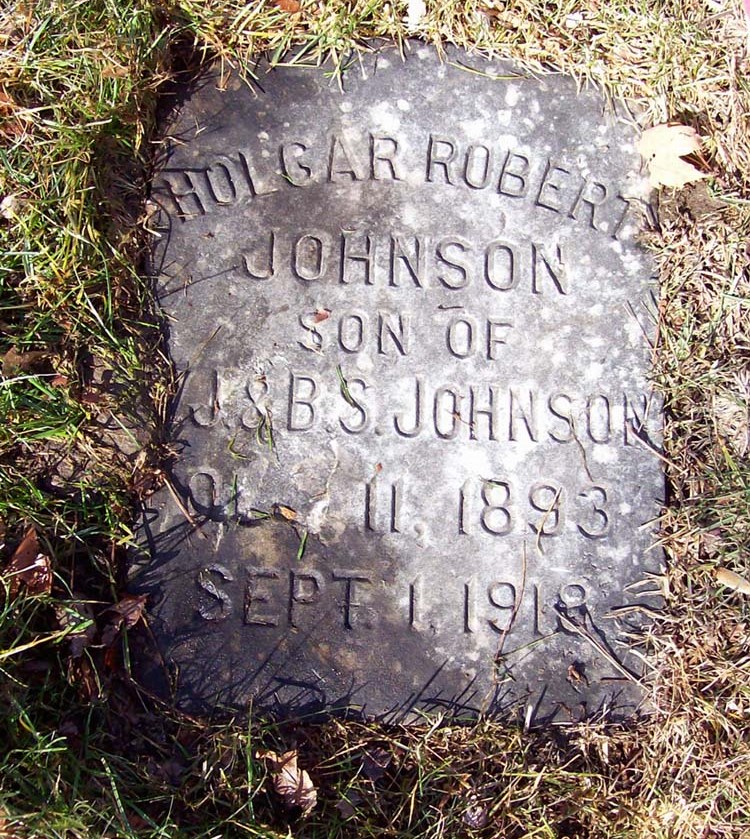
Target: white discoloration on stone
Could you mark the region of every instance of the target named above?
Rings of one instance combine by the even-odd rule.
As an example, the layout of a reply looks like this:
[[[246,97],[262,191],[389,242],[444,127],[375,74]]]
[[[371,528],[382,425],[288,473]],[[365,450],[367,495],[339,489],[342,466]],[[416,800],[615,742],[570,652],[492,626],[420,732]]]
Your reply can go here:
[[[506,90],[504,98],[505,104],[511,108],[517,105],[520,98],[520,91],[517,85],[513,84],[509,84]]]

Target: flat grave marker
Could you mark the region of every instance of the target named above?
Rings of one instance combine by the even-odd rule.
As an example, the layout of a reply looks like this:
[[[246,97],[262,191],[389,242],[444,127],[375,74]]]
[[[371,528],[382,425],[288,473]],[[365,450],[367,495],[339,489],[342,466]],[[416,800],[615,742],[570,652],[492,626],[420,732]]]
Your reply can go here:
[[[166,487],[151,499],[144,515],[143,552],[133,566],[133,587],[150,594],[150,623],[182,708],[253,707],[289,715],[347,708],[404,720],[424,710],[500,713],[529,705],[538,717],[569,719],[607,708],[626,714],[638,705],[640,665],[628,642],[660,557],[652,547],[664,481],[659,459],[661,412],[647,382],[656,288],[648,255],[635,241],[646,195],[632,126],[594,91],[578,93],[569,78],[525,76],[517,67],[449,50],[442,63],[433,49],[411,42],[405,61],[394,48],[356,57],[340,79],[329,67],[260,67],[253,87],[209,73],[182,104],[169,131],[168,154],[152,185],[158,212],[154,272],[180,386],[171,432],[179,451]]]

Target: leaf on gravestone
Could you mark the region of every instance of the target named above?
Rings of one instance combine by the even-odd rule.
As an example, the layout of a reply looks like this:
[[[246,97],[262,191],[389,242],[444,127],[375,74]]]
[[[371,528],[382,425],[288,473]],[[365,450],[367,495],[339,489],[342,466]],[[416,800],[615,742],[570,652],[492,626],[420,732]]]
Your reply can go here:
[[[317,324],[326,320],[330,317],[331,310],[326,308],[320,308],[315,311],[313,318],[313,322]]]
[[[36,531],[32,526],[27,532],[15,551],[6,569],[6,573],[9,577],[10,593],[11,597],[16,596],[22,584],[29,595],[49,594],[52,587],[52,571],[49,558],[41,552]]]
[[[706,173],[700,171],[682,157],[699,151],[702,143],[695,130],[689,126],[661,124],[644,131],[638,144],[638,150],[648,166],[651,185],[655,187],[663,186],[680,188],[689,183],[708,177]]]
[[[315,806],[317,802],[317,792],[307,771],[299,768],[297,763],[298,755],[296,750],[287,751],[280,755],[270,749],[257,753],[256,758],[265,760],[270,766],[274,788],[286,807],[291,808],[300,807],[303,815],[308,814]]]
[[[121,628],[128,629],[133,627],[142,619],[148,595],[125,595],[118,603],[106,610],[106,614],[110,616],[107,625],[102,632],[101,642],[107,647],[111,645],[119,633]]]
[[[718,583],[726,587],[744,594],[750,595],[750,581],[744,577],[724,567],[721,567],[716,570],[716,578]]]

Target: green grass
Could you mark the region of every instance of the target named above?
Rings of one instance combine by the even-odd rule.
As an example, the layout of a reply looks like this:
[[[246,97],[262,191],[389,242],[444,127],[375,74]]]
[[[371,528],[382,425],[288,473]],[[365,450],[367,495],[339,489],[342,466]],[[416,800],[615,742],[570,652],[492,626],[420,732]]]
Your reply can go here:
[[[7,579],[0,589],[0,835],[26,837],[165,836],[452,837],[459,836],[740,837],[750,823],[750,599],[717,586],[714,569],[722,566],[748,576],[750,531],[749,401],[750,79],[748,28],[738,3],[674,2],[432,2],[416,34],[436,43],[450,41],[514,57],[533,69],[556,67],[640,103],[644,125],[674,119],[694,126],[705,139],[709,204],[702,188],[661,194],[660,225],[649,240],[660,267],[662,292],[655,374],[667,401],[666,449],[671,495],[662,534],[669,561],[666,613],[654,626],[655,715],[635,728],[585,724],[557,732],[518,731],[487,720],[473,727],[426,725],[406,729],[337,721],[316,727],[198,721],[159,711],[132,686],[124,660],[106,654],[100,643],[110,607],[122,593],[122,565],[134,500],[155,485],[166,453],[160,426],[172,386],[148,290],[138,273],[147,240],[145,190],[152,157],[155,104],[160,87],[189,55],[220,58],[240,68],[262,49],[280,57],[292,43],[305,43],[310,55],[342,58],[354,43],[371,36],[405,37],[406,3],[306,2],[298,15],[270,3],[128,0],[7,2],[0,13],[0,200],[12,195],[10,218],[0,219],[0,353],[8,362],[0,388],[0,516],[7,559],[30,524],[35,525],[55,573],[53,593],[10,597]],[[319,804],[303,823],[281,807],[257,750],[294,748],[318,788]],[[79,660],[71,660],[70,633],[90,626],[96,618],[94,642]],[[380,774],[371,767],[374,748],[387,764]]]

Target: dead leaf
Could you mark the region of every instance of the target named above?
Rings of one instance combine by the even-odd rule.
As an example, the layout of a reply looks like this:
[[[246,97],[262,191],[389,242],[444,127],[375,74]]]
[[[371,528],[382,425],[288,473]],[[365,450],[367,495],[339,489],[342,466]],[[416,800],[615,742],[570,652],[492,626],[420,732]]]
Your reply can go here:
[[[700,171],[682,157],[701,151],[701,141],[696,131],[690,126],[661,124],[644,131],[638,144],[638,151],[647,163],[651,185],[655,187],[663,186],[680,188],[689,183],[708,177],[706,173]]]
[[[358,807],[364,800],[355,790],[348,790],[343,798],[340,799],[338,803],[334,805],[343,819],[349,819],[355,815]]]
[[[68,665],[68,673],[67,677],[70,684],[76,686],[83,701],[88,701],[100,695],[100,686],[97,674],[88,658],[84,656],[79,659],[69,660]]]
[[[11,95],[7,93],[4,89],[0,89],[0,134],[12,139],[19,137],[24,134],[24,123],[17,115],[18,111],[22,110],[21,107]]]
[[[40,361],[44,360],[47,355],[44,351],[35,351],[18,352],[15,348],[11,348],[2,356],[2,372],[4,377],[10,377],[20,373],[29,372],[38,366]]]
[[[275,511],[283,518],[288,521],[296,521],[297,517],[297,512],[293,509],[285,505],[277,504],[275,507]]]
[[[748,595],[750,595],[750,581],[744,577],[724,567],[721,567],[716,570],[716,578],[718,583],[732,590]]]
[[[362,768],[363,773],[370,781],[374,783],[381,779],[392,760],[392,756],[389,751],[379,746],[375,746],[366,750],[363,757]]]
[[[67,386],[69,382],[69,377],[65,375],[61,374],[57,374],[51,379],[50,384],[53,387],[61,388]]]
[[[17,194],[11,194],[4,197],[0,203],[0,216],[7,220],[12,220],[17,217],[23,203],[23,201]]]
[[[84,601],[67,603],[59,603],[54,606],[55,615],[61,628],[70,630],[66,636],[70,646],[70,654],[73,659],[80,658],[86,648],[93,644],[96,638],[97,630],[91,606]]]
[[[480,829],[485,827],[488,823],[489,819],[489,815],[487,806],[479,802],[476,795],[472,795],[468,804],[464,811],[462,818],[463,822],[471,829]]]
[[[274,4],[282,11],[292,14],[299,12],[301,9],[301,4],[296,0],[273,0]]]
[[[33,527],[28,530],[23,539],[15,551],[6,569],[6,573],[10,578],[10,597],[16,596],[22,584],[29,595],[49,594],[52,587],[52,571],[49,558],[40,551],[38,539],[35,529]]]
[[[287,751],[279,755],[271,749],[257,753],[256,758],[266,760],[270,766],[274,788],[286,807],[291,808],[298,807],[302,809],[302,816],[308,814],[315,806],[317,802],[317,792],[307,771],[299,768],[297,764],[298,754],[296,750]]]
[[[119,633],[121,629],[130,629],[142,619],[148,595],[125,595],[118,603],[106,610],[105,614],[110,616],[108,624],[102,632],[102,643],[107,647],[111,645]]]

